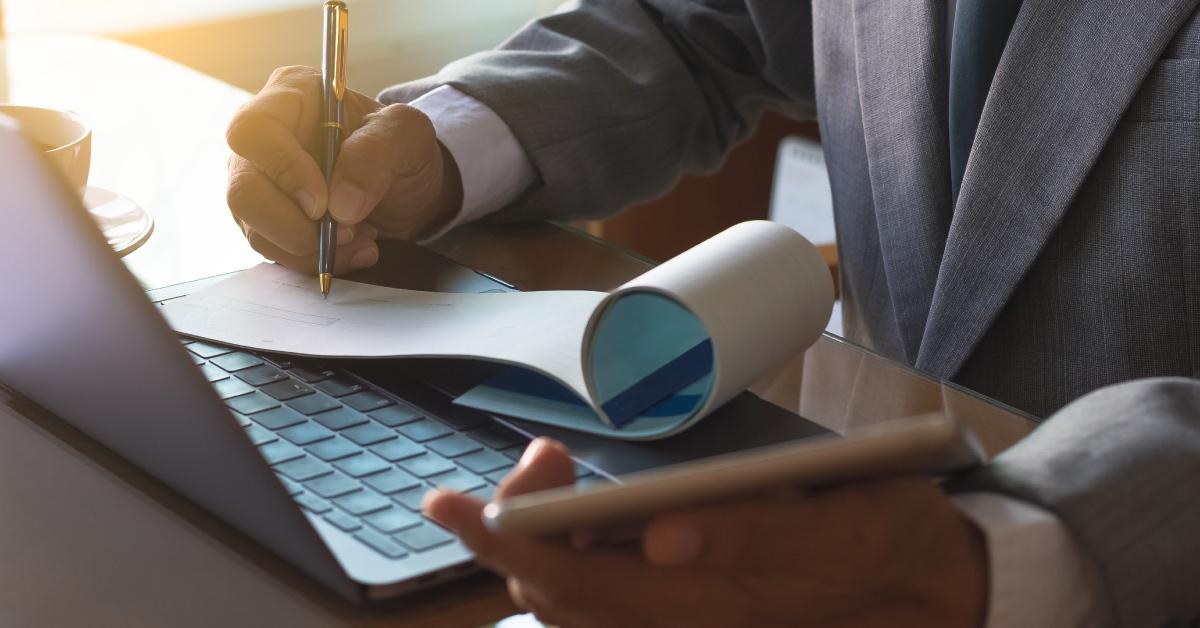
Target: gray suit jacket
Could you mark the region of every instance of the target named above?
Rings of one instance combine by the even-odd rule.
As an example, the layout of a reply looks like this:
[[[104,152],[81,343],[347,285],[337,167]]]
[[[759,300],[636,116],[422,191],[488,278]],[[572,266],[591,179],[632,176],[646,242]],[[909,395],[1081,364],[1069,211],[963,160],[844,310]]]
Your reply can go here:
[[[682,173],[713,171],[767,108],[819,119],[830,172],[840,247],[847,336],[855,342],[1044,417],[1091,390],[1137,378],[1200,375],[1200,24],[1191,19],[1200,0],[1024,0],[985,107],[956,207],[950,204],[944,2],[934,0],[596,0],[533,23],[497,49],[453,63],[436,76],[385,91],[384,100],[406,102],[437,85],[449,83],[497,110],[526,150],[541,179],[496,220],[561,219],[601,216],[667,190]],[[1070,406],[971,480],[969,486],[1006,492],[1054,510],[1099,566],[1110,594],[1114,624],[1150,627],[1200,615],[1200,456],[1200,381],[1158,378],[1106,389]]]

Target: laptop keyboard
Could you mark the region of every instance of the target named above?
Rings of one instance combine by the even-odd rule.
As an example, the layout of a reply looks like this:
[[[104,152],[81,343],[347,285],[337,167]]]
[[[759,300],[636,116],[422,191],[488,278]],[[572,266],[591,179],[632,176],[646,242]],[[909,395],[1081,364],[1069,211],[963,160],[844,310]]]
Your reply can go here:
[[[490,502],[497,484],[513,467],[530,439],[482,414],[464,409],[436,417],[361,384],[344,373],[308,360],[252,353],[210,343],[183,339],[183,345],[298,505],[392,560],[431,550],[454,541],[453,535],[419,513],[423,494],[435,487],[466,493]],[[587,468],[577,464],[578,477],[586,482],[602,479]]]

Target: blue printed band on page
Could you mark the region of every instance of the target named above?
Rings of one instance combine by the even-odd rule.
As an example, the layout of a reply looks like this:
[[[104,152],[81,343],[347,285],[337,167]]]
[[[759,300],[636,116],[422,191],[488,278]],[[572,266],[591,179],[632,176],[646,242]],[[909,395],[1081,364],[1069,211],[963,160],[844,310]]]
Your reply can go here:
[[[647,410],[710,372],[713,361],[712,340],[706,339],[606,402],[601,407],[615,426],[622,427],[643,414]],[[699,399],[693,399],[691,405],[696,406]],[[676,408],[680,411],[686,411],[686,408]],[[688,397],[699,397],[697,394]]]

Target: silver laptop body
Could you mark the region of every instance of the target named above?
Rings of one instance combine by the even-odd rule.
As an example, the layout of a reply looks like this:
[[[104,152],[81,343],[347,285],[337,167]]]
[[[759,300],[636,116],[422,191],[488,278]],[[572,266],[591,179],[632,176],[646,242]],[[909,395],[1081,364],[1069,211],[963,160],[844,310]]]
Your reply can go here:
[[[197,365],[197,356],[184,347],[135,280],[111,251],[76,196],[17,130],[0,119],[0,219],[13,239],[0,249],[0,268],[4,271],[0,301],[0,381],[248,535],[349,600],[395,597],[475,570],[469,553],[456,539],[394,559],[374,551],[324,518],[299,507],[287,487],[247,436],[248,421],[227,407]],[[578,470],[602,481],[624,473],[825,433],[822,428],[746,393],[683,434],[657,443],[616,442],[527,422],[487,416],[486,421],[524,440],[546,434],[565,442],[582,462]],[[454,414],[447,400],[473,382],[470,365],[424,366],[405,372],[403,365],[371,363],[349,375],[372,391],[440,418],[429,406],[389,392],[399,389],[387,380],[426,378],[422,391],[437,390],[431,403]],[[189,287],[155,290],[154,300],[183,296]],[[486,279],[465,289],[483,291],[512,288]],[[471,272],[446,260],[431,273]],[[521,445],[512,444],[504,451],[512,458]]]

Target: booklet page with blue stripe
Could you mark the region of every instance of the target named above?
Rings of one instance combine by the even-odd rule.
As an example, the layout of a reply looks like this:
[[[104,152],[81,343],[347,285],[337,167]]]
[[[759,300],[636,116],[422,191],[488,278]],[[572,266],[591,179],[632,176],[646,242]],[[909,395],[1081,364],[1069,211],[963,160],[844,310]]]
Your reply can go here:
[[[164,305],[164,315],[179,333],[251,349],[305,356],[348,358],[452,357],[481,359],[507,365],[497,375],[458,398],[457,403],[496,413],[623,439],[663,438],[686,428],[816,341],[828,321],[833,301],[832,279],[820,253],[798,233],[775,223],[754,221],[736,225],[607,294],[585,291],[454,294],[411,291],[340,281],[328,300],[321,300],[313,278],[266,263],[210,287]]]

